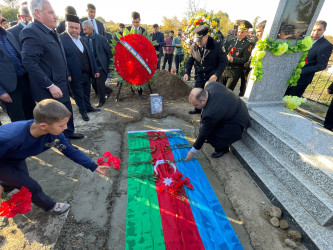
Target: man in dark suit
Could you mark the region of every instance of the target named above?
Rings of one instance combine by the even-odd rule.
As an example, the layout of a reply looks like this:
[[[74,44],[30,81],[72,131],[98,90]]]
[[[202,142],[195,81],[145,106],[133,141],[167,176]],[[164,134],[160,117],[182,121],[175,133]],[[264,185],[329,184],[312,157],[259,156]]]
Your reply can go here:
[[[311,82],[316,72],[326,69],[329,58],[332,52],[333,46],[327,39],[323,36],[326,29],[327,23],[324,21],[317,21],[311,33],[311,37],[314,41],[312,48],[308,52],[307,58],[308,62],[301,70],[301,75],[298,81],[296,86],[289,87],[285,94],[288,95],[301,97],[305,91],[307,87]]]
[[[96,8],[93,4],[89,4],[88,3],[87,8],[88,17],[85,17],[79,20],[82,22],[82,23],[87,20],[88,20],[93,24],[94,32],[98,34],[104,36],[106,35],[105,30],[105,28],[102,22],[98,21],[99,20],[95,19],[96,13]]]
[[[29,75],[31,86],[31,92],[35,101],[38,102],[44,99],[52,98],[64,104],[71,113],[73,113],[70,99],[68,81],[68,73],[66,56],[61,42],[58,35],[55,30],[57,26],[57,18],[51,5],[48,1],[45,0],[31,0],[31,9],[34,21],[21,31],[20,36],[20,40],[22,44],[22,58],[23,64]],[[73,116],[71,116],[64,134],[70,139],[80,139],[84,137],[84,135],[74,133],[74,127]],[[42,1],[41,8],[39,4]]]
[[[132,26],[125,27],[129,30],[130,32],[132,28],[135,32],[135,33],[139,33],[147,35],[147,31],[142,27],[140,26],[141,20],[140,15],[139,13],[134,11],[134,12],[131,13],[132,25]],[[143,91],[142,88],[139,88],[138,91],[138,93],[141,99],[143,99],[144,98],[142,94]],[[135,93],[133,88],[132,87],[132,92]]]
[[[19,35],[22,29],[24,28],[31,22],[32,18],[31,16],[27,5],[22,5],[19,10],[19,14],[18,16],[19,20],[18,24],[7,30],[13,34],[17,40],[21,48],[20,38],[19,40]]]
[[[204,25],[203,25],[193,30],[194,40],[195,44],[191,46],[190,55],[188,59],[184,68],[184,76],[183,78],[186,83],[190,75],[191,71],[193,65],[195,65],[195,88],[203,88],[206,82],[217,81],[219,80],[227,64],[227,58],[226,54],[222,51],[221,46],[212,38],[208,36],[208,28]],[[202,111],[196,107],[193,111],[189,111],[190,114],[200,113]]]
[[[154,46],[156,51],[158,52],[157,59],[158,57],[157,69],[160,70],[160,62],[161,58],[163,55],[164,36],[164,34],[160,32],[159,33],[159,28],[158,24],[154,24],[153,27],[153,32],[148,36],[152,37],[152,40],[156,42]]]
[[[135,33],[137,33],[141,32],[142,35],[143,33],[147,31],[142,27],[140,26],[141,20],[140,15],[139,13],[134,11],[134,13],[133,11],[131,15],[132,21],[132,26],[125,27],[130,31],[132,29],[134,29]]]
[[[60,38],[63,44],[68,64],[70,88],[76,103],[79,108],[79,111],[84,121],[89,121],[88,112],[95,112],[100,110],[92,107],[90,101],[91,82],[91,78],[99,78],[99,73],[98,68],[94,57],[88,43],[84,40],[80,38],[80,25],[79,18],[74,15],[66,15],[66,21],[67,31],[60,35]]]
[[[8,115],[12,122],[16,121],[33,119],[33,110],[35,106],[35,103],[32,98],[29,86],[29,80],[28,75],[22,64],[21,53],[20,47],[14,35],[0,27],[0,100],[4,102]]]
[[[217,158],[222,156],[229,151],[229,145],[241,139],[243,130],[250,127],[250,117],[245,103],[230,90],[223,85],[217,82],[211,82],[206,85],[205,89],[199,88],[194,88],[191,92],[189,98],[190,103],[196,108],[202,109],[202,113],[200,123],[199,134],[191,150],[188,152],[186,160],[191,160],[198,150],[200,150],[204,143],[208,142],[215,148],[215,152],[210,156],[213,158]]]
[[[87,20],[82,23],[83,31],[87,35],[83,37],[89,45],[90,48],[96,60],[100,76],[92,81],[92,85],[95,91],[99,96],[99,103],[96,108],[103,106],[106,100],[110,95],[113,90],[109,87],[105,85],[105,84],[109,70],[109,66],[112,57],[111,48],[106,38],[102,36],[95,33],[93,25],[90,21]]]

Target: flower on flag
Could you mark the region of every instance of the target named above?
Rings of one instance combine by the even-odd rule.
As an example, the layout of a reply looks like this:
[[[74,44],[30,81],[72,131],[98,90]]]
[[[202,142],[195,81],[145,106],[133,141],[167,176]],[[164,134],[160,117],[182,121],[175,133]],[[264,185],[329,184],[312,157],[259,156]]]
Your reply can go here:
[[[25,187],[21,187],[20,191],[14,194],[12,194],[10,199],[6,201],[2,201],[0,204],[0,216],[10,218],[15,216],[18,214],[24,214],[28,212],[32,209],[31,204],[31,199],[32,195],[29,190]]]

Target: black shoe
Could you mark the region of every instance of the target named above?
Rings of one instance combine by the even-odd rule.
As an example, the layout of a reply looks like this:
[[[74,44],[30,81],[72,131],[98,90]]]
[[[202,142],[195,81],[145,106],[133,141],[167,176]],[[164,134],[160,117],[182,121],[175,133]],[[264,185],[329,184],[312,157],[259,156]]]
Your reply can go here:
[[[188,112],[190,114],[200,114],[201,112],[201,110],[195,109]]]
[[[211,156],[213,158],[219,158],[223,156],[225,154],[229,152],[229,148],[222,151],[218,152],[216,152],[212,153]]]
[[[87,110],[87,113],[92,112],[100,112],[101,110],[97,108],[93,108],[93,106],[91,109]]]
[[[106,102],[101,102],[95,107],[98,108],[102,107],[105,103]]]
[[[89,121],[90,120],[87,114],[88,113],[82,113],[81,115],[83,120],[85,121]]]
[[[82,134],[77,133],[73,133],[73,134],[68,136],[69,139],[80,139],[84,138],[84,135]]]

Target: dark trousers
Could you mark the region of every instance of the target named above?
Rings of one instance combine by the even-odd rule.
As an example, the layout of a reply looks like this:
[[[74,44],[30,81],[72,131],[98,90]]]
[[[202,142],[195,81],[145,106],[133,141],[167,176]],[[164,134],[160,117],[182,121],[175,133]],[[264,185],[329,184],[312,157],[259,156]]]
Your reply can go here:
[[[176,73],[178,74],[180,65],[184,59],[184,54],[176,54],[175,57]]]
[[[9,94],[13,102],[11,103],[4,102],[8,115],[12,123],[13,122],[23,120],[28,120],[33,119],[33,110],[35,106],[35,102],[32,97],[30,90],[29,83],[29,79],[27,74],[25,74],[25,75],[17,77],[17,86],[15,90]]]
[[[109,87],[105,85],[106,80],[107,78],[107,74],[109,74],[102,69],[99,70],[100,76],[99,78],[94,78],[92,81],[92,86],[95,92],[98,94],[99,98],[99,102],[104,104],[106,99],[105,98],[106,94],[108,94],[112,92],[112,89]]]
[[[234,68],[225,69],[222,76],[222,83],[227,87],[233,91],[235,87],[236,86],[238,81],[241,76],[243,71],[242,69]]]
[[[3,163],[5,162],[0,162],[0,185],[4,187],[5,192],[9,192],[15,189],[19,189],[23,186],[27,188],[31,192],[32,196],[32,202],[37,206],[45,210],[49,210],[54,207],[55,203],[51,198],[44,193],[40,185],[33,179],[29,175],[28,169],[25,160],[12,160],[14,161]]]
[[[222,127],[217,129],[212,133],[208,136],[207,141],[214,147],[216,152],[221,152],[233,143],[241,139],[242,139],[243,127],[238,124],[226,124]]]
[[[307,87],[310,83],[309,84],[305,84],[289,87],[286,91],[285,95],[295,96],[302,97],[302,96],[305,91]]]
[[[171,72],[172,62],[173,58],[173,54],[166,54],[165,52],[164,56],[163,65],[162,69],[164,70],[167,62],[168,62],[168,72]]]
[[[74,124],[73,116],[72,114],[67,124],[67,129],[63,132],[66,137],[71,136],[74,132],[75,131]],[[66,102],[63,102],[63,103],[69,111],[73,114],[73,111],[72,106],[70,101]]]
[[[324,123],[324,127],[327,129],[332,131],[333,127],[333,98],[332,100],[329,107],[327,112],[326,115]]]
[[[83,80],[81,81],[74,81],[70,82],[70,87],[75,101],[78,107],[81,114],[86,114],[87,112],[88,111],[93,109],[90,102],[91,81],[91,77],[87,74],[83,74]]]

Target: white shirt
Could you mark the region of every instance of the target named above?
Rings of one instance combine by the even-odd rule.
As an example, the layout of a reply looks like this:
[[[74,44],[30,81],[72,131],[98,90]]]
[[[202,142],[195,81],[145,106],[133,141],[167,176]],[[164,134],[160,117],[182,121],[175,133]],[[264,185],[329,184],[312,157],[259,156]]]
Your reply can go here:
[[[96,19],[90,19],[88,16],[88,20],[91,21],[94,27],[94,31],[98,34],[99,34],[98,27],[97,26]]]
[[[83,54],[84,50],[84,47],[81,41],[80,42],[80,37],[79,35],[77,39],[76,39],[69,34],[69,35],[74,43],[77,47]]]

